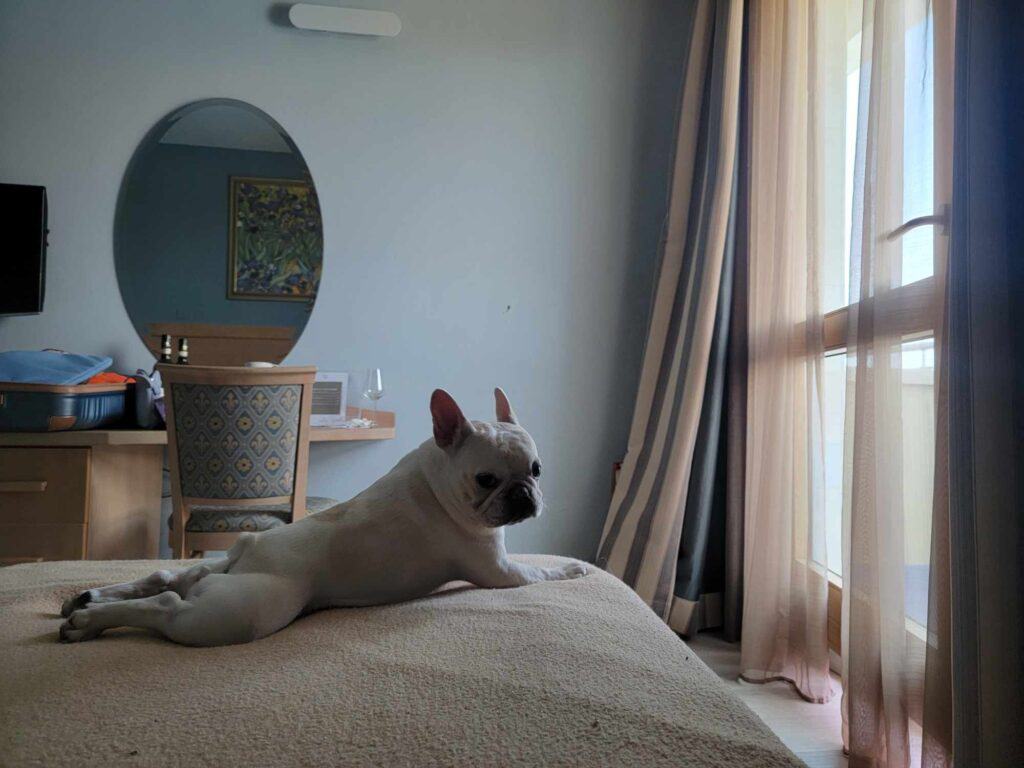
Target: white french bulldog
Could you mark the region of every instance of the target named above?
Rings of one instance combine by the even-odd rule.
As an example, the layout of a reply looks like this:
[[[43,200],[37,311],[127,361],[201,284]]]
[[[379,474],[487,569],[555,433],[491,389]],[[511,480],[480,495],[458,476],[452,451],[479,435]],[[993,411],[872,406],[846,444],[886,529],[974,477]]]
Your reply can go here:
[[[207,560],[179,572],[160,571],[134,582],[87,590],[63,603],[60,639],[68,643],[92,639],[108,628],[124,626],[149,628],[182,645],[206,646],[245,643],[275,633],[303,614],[323,608],[379,605],[423,597],[448,581],[464,580],[485,588],[517,587],[541,581],[569,579],[585,575],[587,566],[577,561],[560,568],[539,568],[510,561],[505,550],[503,527],[541,514],[542,498],[538,480],[541,468],[533,438],[519,425],[503,391],[495,389],[497,423],[469,422],[449,393],[436,389],[430,399],[434,436],[402,459],[389,473],[353,499],[330,510],[266,532],[242,534],[224,558]]]

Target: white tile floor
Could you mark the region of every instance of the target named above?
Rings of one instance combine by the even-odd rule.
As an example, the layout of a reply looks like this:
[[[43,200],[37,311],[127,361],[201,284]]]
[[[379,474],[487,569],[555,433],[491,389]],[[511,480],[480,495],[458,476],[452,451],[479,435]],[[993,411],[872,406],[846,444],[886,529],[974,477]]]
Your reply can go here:
[[[729,688],[769,726],[791,750],[811,768],[846,768],[847,761],[842,752],[841,729],[841,687],[838,678],[834,678],[835,694],[828,704],[815,704],[807,702],[797,695],[788,683],[780,682],[761,684],[750,684],[739,680],[739,645],[726,642],[712,633],[701,633],[687,642],[697,655],[722,678]]]

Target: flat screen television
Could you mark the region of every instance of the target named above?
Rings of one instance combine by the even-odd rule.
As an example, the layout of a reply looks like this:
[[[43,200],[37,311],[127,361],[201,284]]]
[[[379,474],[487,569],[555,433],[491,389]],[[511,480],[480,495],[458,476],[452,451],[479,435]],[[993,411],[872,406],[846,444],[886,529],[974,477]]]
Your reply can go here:
[[[45,267],[47,243],[47,200],[45,187],[10,184],[0,184],[0,206],[5,222],[5,236],[0,245],[0,315],[35,314],[42,312],[45,288]]]

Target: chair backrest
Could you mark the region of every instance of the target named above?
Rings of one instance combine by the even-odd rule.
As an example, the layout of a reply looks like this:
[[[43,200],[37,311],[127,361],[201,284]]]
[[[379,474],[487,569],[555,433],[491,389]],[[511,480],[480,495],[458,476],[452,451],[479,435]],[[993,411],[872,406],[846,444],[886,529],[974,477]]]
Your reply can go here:
[[[284,367],[264,368],[158,365],[164,386],[172,489],[176,510],[199,504],[243,507],[251,504],[290,502],[293,521],[301,518],[305,511],[310,416],[315,367]]]

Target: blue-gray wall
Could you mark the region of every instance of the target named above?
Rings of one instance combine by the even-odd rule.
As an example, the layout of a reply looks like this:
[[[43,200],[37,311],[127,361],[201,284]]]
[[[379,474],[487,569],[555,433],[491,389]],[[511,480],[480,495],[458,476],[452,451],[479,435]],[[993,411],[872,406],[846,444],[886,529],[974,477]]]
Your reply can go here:
[[[449,388],[472,418],[492,417],[491,387],[503,385],[544,456],[547,515],[509,530],[512,550],[593,555],[607,508],[611,465],[625,450],[650,301],[656,249],[664,213],[674,114],[691,3],[662,0],[363,0],[355,5],[395,11],[403,20],[403,32],[394,39],[365,39],[298,31],[280,23],[280,4],[259,0],[4,0],[0,6],[0,180],[47,185],[51,228],[46,310],[41,316],[0,319],[0,348],[54,347],[113,355],[124,369],[148,364],[149,356],[132,327],[118,293],[112,249],[114,211],[122,174],[138,143],[154,123],[178,105],[213,96],[248,100],[277,119],[301,149],[318,188],[325,226],[325,261],[321,292],[305,332],[287,361],[341,370],[380,365],[389,389],[382,405],[398,412],[398,439],[383,443],[317,445],[311,449],[311,491],[345,498],[362,488],[430,434],[427,400],[434,386]]]
[[[126,312],[138,331],[145,335],[151,323],[186,322],[293,327],[299,335],[309,319],[308,302],[228,299],[229,189],[231,176],[292,179],[302,179],[307,169],[300,159],[289,153],[164,144],[156,144],[140,159],[123,191],[123,209],[119,214],[117,275]]]

